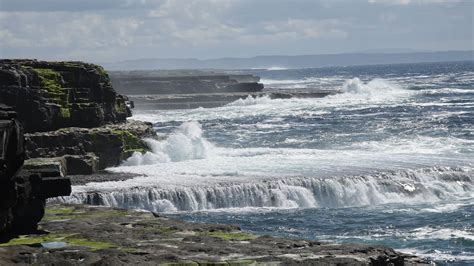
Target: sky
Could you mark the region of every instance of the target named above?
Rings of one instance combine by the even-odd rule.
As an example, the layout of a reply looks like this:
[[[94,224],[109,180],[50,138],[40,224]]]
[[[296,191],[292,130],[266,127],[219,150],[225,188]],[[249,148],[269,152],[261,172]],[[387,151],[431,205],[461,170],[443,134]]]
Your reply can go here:
[[[473,50],[474,12],[474,0],[285,0],[0,0],[0,58],[34,58],[46,60],[81,60],[95,62],[110,62],[133,59],[154,58],[195,58],[204,59],[226,57],[250,57],[260,55],[291,55],[360,52],[391,52]]]

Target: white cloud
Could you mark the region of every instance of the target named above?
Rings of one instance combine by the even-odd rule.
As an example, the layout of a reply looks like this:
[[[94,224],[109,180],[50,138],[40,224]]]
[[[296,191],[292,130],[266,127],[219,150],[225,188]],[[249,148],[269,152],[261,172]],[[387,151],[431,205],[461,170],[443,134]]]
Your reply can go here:
[[[438,36],[448,36],[459,39],[459,43],[471,36],[472,14],[467,7],[468,2],[432,0],[368,0],[364,3],[356,1],[296,1],[291,3],[284,0],[259,1],[243,0],[114,0],[96,1],[92,0],[76,1],[47,0],[44,5],[29,5],[27,10],[15,0],[0,0],[9,3],[0,13],[0,57],[32,56],[44,58],[65,58],[69,57],[108,61],[124,58],[169,57],[187,57],[246,56],[269,53],[295,53],[294,46],[306,53],[333,52],[362,49],[413,45],[428,38],[434,39]],[[386,4],[403,5],[403,9],[387,8]],[[461,3],[450,8],[435,3]],[[433,2],[422,11],[416,6]],[[369,8],[363,9],[369,5],[368,1],[374,4]],[[60,2],[60,7],[50,9]],[[32,3],[37,0],[24,0]]]
[[[377,3],[393,5],[400,5],[419,4],[452,4],[462,1],[460,0],[368,0],[368,2],[372,4]]]
[[[267,22],[263,23],[263,28],[266,32],[263,34],[274,34],[296,38],[300,39],[311,38],[309,39],[320,38],[330,38],[334,37],[339,38],[343,38],[347,36],[347,33],[338,27],[342,24],[339,20],[331,19],[324,20],[302,19],[289,19],[285,21]]]
[[[101,48],[111,45],[127,46],[133,43],[133,34],[143,22],[137,19],[131,18],[112,18],[97,14],[91,13],[51,12],[0,12],[0,24],[3,26],[1,46],[14,47],[68,47]]]

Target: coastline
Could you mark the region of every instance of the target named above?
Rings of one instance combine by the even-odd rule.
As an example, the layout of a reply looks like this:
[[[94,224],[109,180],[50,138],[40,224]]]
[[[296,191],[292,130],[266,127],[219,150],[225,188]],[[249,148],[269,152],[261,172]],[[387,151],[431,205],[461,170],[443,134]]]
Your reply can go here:
[[[12,239],[8,242],[0,244],[0,264],[22,263],[29,264],[97,264],[113,265],[133,263],[143,265],[153,264],[166,265],[327,265],[343,264],[358,265],[422,265],[430,263],[413,255],[404,254],[387,247],[358,244],[332,244],[310,241],[262,236],[258,236],[241,231],[238,226],[226,225],[192,223],[168,218],[155,213],[82,205],[48,204],[45,216],[41,222],[38,234],[23,235]]]

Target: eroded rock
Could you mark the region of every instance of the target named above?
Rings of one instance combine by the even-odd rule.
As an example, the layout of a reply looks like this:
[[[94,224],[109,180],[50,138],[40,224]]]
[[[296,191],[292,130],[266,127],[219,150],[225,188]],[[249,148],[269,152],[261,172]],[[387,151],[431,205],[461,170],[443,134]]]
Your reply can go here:
[[[107,125],[95,128],[81,128],[73,127],[47,132],[41,132],[26,134],[26,153],[29,158],[49,158],[54,157],[69,156],[68,164],[74,164],[70,166],[74,168],[71,173],[80,174],[91,172],[120,164],[124,160],[130,156],[134,151],[145,152],[148,148],[146,143],[141,139],[147,137],[153,137],[155,133],[150,123],[130,120],[125,123]],[[81,159],[85,169],[78,169]],[[93,156],[98,157],[97,161]]]
[[[259,236],[240,231],[239,227],[228,225],[219,225],[183,222],[145,212],[131,211],[101,207],[95,207],[76,205],[51,205],[47,211],[41,226],[50,233],[46,235],[31,235],[13,239],[0,245],[0,264],[8,264],[12,262],[27,263],[33,259],[39,264],[47,263],[64,264],[99,264],[118,265],[122,264],[155,265],[409,265],[428,264],[428,262],[412,256],[398,252],[386,247],[357,244],[345,244],[339,245],[316,242]],[[63,244],[48,248],[41,244],[50,242]]]
[[[0,102],[12,106],[18,114],[18,118],[24,126],[26,132],[48,131],[66,127],[97,127],[109,123],[124,122],[131,113],[126,103],[126,97],[118,95],[112,87],[108,75],[103,68],[97,65],[78,62],[49,62],[33,60],[0,60]]]

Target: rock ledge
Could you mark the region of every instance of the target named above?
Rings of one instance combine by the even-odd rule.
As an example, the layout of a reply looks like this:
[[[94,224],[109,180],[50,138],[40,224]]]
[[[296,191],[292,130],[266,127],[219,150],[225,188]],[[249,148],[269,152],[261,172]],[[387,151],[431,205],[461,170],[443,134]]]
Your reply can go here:
[[[127,264],[152,265],[312,265],[318,264],[331,265],[418,265],[429,263],[415,257],[397,252],[389,248],[356,244],[338,245],[309,241],[257,236],[243,232],[237,226],[190,223],[167,218],[156,214],[108,208],[77,205],[52,205],[47,208],[45,217],[40,225],[44,231],[40,234],[21,236],[0,244],[0,264],[23,263],[67,265],[84,264],[118,265]]]

